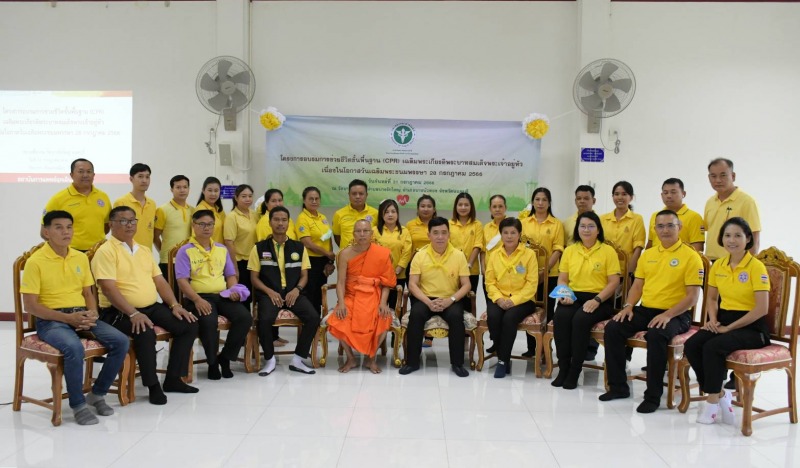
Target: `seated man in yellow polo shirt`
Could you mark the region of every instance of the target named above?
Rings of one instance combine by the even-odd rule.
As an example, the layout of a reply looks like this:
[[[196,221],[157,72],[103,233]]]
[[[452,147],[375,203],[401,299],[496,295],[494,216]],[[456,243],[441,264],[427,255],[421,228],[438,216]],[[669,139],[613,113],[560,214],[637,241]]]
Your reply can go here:
[[[136,226],[136,232],[134,239],[136,243],[151,252],[153,246],[156,212],[157,209],[154,200],[146,196],[146,192],[149,188],[151,176],[151,170],[148,165],[141,163],[135,163],[130,170],[130,179],[132,186],[132,190],[114,202],[114,207],[127,206],[133,209],[136,215],[138,222]]]
[[[302,293],[308,282],[308,271],[311,267],[307,251],[302,243],[288,238],[289,211],[281,206],[276,206],[269,213],[272,236],[256,244],[251,251],[247,267],[250,271],[254,294],[258,309],[258,332],[266,363],[258,375],[267,376],[275,370],[274,342],[273,327],[279,311],[283,309],[291,310],[303,323],[289,370],[307,374],[315,374],[314,370],[303,363],[303,359],[307,358],[315,335],[319,327],[320,313]]]
[[[67,211],[57,210],[48,212],[44,217],[43,232],[47,242],[28,259],[24,268],[21,289],[25,311],[36,317],[36,331],[42,340],[59,350],[64,356],[64,376],[69,397],[69,404],[79,425],[98,424],[98,420],[87,406],[93,406],[100,416],[112,415],[114,411],[103,399],[123,364],[129,345],[129,338],[106,323],[99,321],[96,300],[91,288],[93,280],[86,255],[69,247],[73,237],[73,217]],[[81,330],[89,332],[108,350],[107,357],[88,397],[83,396],[83,364],[85,350],[78,334]]]
[[[98,249],[93,258],[91,266],[98,286],[101,311],[100,318],[133,338],[133,344],[143,383],[149,390],[149,402],[161,406],[168,401],[163,392],[196,393],[198,389],[185,384],[180,378],[188,375],[191,349],[198,332],[197,318],[182,307],[177,301],[171,289],[154,260],[150,250],[143,248],[134,241],[137,222],[135,211],[126,205],[112,209],[110,216],[112,237]],[[172,334],[173,338],[169,353],[169,361],[162,391],[156,373],[156,361],[154,325],[158,325]],[[157,302],[159,295],[165,303]]]
[[[460,301],[471,291],[470,274],[465,255],[449,243],[449,221],[441,217],[433,217],[428,224],[428,233],[431,243],[419,250],[412,260],[408,285],[412,305],[407,330],[408,353],[406,357],[406,364],[398,371],[403,375],[409,374],[419,369],[425,323],[435,314],[439,314],[448,323],[449,331],[448,336],[451,368],[458,377],[466,377],[470,373],[463,367],[465,328],[463,318],[464,310]]]
[[[679,233],[682,226],[677,214],[669,209],[657,213],[655,227],[661,245],[647,250],[641,256],[637,265],[634,282],[627,297],[627,302],[606,326],[604,334],[605,359],[609,390],[598,398],[603,401],[630,397],[625,368],[626,340],[641,330],[647,330],[647,386],[643,401],[637,408],[638,413],[652,413],[659,407],[667,361],[667,346],[673,337],[689,330],[691,319],[690,309],[696,304],[703,284],[704,272],[702,260],[694,248],[680,240]],[[641,298],[641,305],[634,306]]]
[[[234,377],[229,364],[236,360],[252,323],[252,316],[248,309],[240,302],[240,294],[234,287],[238,282],[233,262],[225,246],[212,241],[215,223],[214,213],[209,210],[199,210],[192,215],[193,235],[187,244],[181,247],[175,256],[175,274],[180,289],[185,297],[190,303],[188,309],[199,318],[199,337],[205,351],[208,368],[208,379],[215,380]],[[218,315],[226,317],[231,324],[222,351],[217,355],[219,342]],[[227,297],[221,296],[224,290]],[[238,287],[247,290],[242,285]]]
[[[334,235],[334,239],[340,250],[350,245],[353,239],[353,227],[356,220],[365,219],[370,222],[373,227],[377,226],[378,212],[374,207],[367,205],[368,190],[367,183],[359,179],[355,179],[349,183],[349,204],[335,212],[333,219],[333,223],[332,230]]]
[[[80,157],[71,163],[70,174],[73,181],[70,186],[54,195],[46,204],[45,213],[56,210],[63,210],[69,212],[74,218],[74,232],[71,247],[82,252],[89,250],[98,242],[104,239],[109,230],[108,221],[111,205],[108,195],[93,185],[95,175],[93,163]]]

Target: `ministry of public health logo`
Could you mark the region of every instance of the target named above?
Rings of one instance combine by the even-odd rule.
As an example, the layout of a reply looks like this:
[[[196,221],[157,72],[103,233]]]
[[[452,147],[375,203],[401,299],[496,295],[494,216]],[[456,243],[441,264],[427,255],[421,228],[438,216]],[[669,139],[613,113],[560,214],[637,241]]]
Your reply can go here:
[[[407,146],[411,144],[415,137],[415,130],[411,124],[405,123],[398,123],[393,127],[391,135],[392,141],[396,144],[400,146]]]

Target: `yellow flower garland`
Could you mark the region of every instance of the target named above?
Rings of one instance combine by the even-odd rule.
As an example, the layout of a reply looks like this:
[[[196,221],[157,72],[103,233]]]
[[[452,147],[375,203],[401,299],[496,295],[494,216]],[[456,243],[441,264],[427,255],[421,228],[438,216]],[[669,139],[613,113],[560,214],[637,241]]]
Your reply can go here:
[[[548,133],[549,129],[549,120],[546,115],[534,113],[531,113],[522,123],[523,132],[531,139],[540,139]]]
[[[285,117],[273,107],[269,107],[264,111],[260,115],[260,123],[266,130],[271,131],[276,130],[282,127]]]

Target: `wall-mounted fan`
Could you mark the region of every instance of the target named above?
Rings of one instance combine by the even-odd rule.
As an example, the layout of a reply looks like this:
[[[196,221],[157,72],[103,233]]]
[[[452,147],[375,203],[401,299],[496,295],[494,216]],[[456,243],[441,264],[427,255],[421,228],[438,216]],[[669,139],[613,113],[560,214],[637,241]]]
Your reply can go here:
[[[587,132],[592,133],[599,133],[600,129],[601,119],[613,116],[619,113],[629,105],[634,95],[636,86],[635,78],[630,68],[622,62],[614,59],[601,59],[592,62],[580,71],[575,80],[573,88],[573,96],[576,104],[581,111],[588,115],[588,125]]]
[[[255,90],[255,79],[252,71],[246,63],[238,58],[227,56],[221,56],[208,61],[199,71],[196,81],[196,90],[198,98],[205,108],[214,113],[223,115],[225,130],[231,131],[236,130],[236,114],[245,108],[253,98]]]

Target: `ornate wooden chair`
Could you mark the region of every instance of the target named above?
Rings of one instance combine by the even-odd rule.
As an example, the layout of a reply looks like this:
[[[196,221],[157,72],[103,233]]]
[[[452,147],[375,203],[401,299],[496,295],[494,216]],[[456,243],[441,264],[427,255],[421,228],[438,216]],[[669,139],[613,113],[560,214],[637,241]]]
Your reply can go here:
[[[464,312],[464,316],[465,334],[469,340],[469,351],[470,369],[476,369],[475,353],[476,335],[475,331],[477,327],[476,312],[476,298],[475,293],[471,292],[468,295],[471,305],[471,310]],[[426,335],[435,338],[446,338],[449,334],[449,326],[445,320],[438,314],[434,314],[424,325],[424,331]],[[401,364],[405,364],[407,351],[407,339],[406,334],[410,313],[409,291],[406,289],[403,294],[402,305],[402,312],[400,320],[400,340],[402,340],[403,352],[403,359]],[[397,338],[394,343],[397,347]]]
[[[620,261],[621,275],[621,283],[615,295],[615,300],[624,305],[630,285],[630,281],[627,267],[628,263],[628,255],[620,249],[611,241],[606,241],[606,243],[614,248]],[[544,335],[543,344],[546,366],[544,377],[551,378],[554,366],[552,344],[554,337],[554,323],[550,321],[547,326],[547,330]],[[603,321],[595,325],[592,330],[591,335],[598,343],[603,344],[604,338],[604,329],[608,321]],[[605,364],[600,365],[589,362],[584,362],[583,367],[602,371],[604,376],[604,382],[607,384],[605,373]]]
[[[328,348],[328,340],[327,333],[328,329],[327,320],[328,316],[333,312],[328,303],[327,294],[328,290],[335,290],[336,284],[326,284],[322,286],[322,308],[324,316],[320,326],[319,338],[320,338],[324,357],[327,356]],[[402,309],[402,303],[398,299],[395,306],[395,312],[389,332],[393,333],[394,338],[393,355],[393,363],[394,367],[400,367],[401,361],[399,356],[400,336],[400,320]],[[385,338],[379,347],[383,356],[387,356],[387,346]],[[403,286],[396,286],[398,298],[402,297]],[[326,358],[321,358],[318,365],[325,368]],[[343,349],[340,344],[338,354],[343,355]]]
[[[546,317],[547,301],[551,299],[547,297],[548,285],[548,278],[545,273],[543,288],[542,301],[536,300],[533,313],[524,318],[517,328],[518,331],[523,331],[534,338],[536,343],[535,356],[530,358],[519,355],[512,355],[511,359],[519,359],[533,362],[536,378],[542,377],[542,371],[541,367]],[[475,333],[478,351],[478,361],[475,368],[480,372],[486,360],[496,356],[496,353],[485,354],[483,336],[488,331],[487,312],[483,312],[478,320]],[[547,257],[547,250],[540,245],[531,241],[524,236],[521,242],[525,242],[526,247],[535,251],[540,265],[546,265]]]
[[[54,426],[60,426],[62,419],[62,400],[69,395],[62,392],[63,368],[63,354],[39,338],[36,332],[36,320],[33,314],[23,314],[22,296],[20,292],[21,276],[27,261],[33,253],[44,245],[41,243],[18,257],[13,264],[13,276],[16,340],[16,367],[13,406],[13,411],[20,411],[22,402],[29,402],[53,411],[51,421]],[[23,394],[25,362],[29,359],[37,360],[46,364],[51,375],[52,387],[52,397],[40,400]],[[106,350],[98,341],[81,338],[85,351],[85,368],[83,392],[91,391],[93,368],[93,358],[106,354]],[[120,377],[110,391],[117,394],[121,405],[125,407],[129,402],[129,393],[126,387],[128,383],[127,377],[131,363],[130,359],[126,358],[120,371]]]
[[[741,431],[744,436],[752,435],[752,422],[763,417],[789,412],[790,423],[797,424],[796,381],[798,335],[800,312],[800,265],[776,247],[771,247],[758,254],[757,258],[765,264],[770,278],[769,301],[767,319],[770,331],[771,344],[761,349],[735,351],[727,357],[726,366],[735,373],[738,392],[734,404],[743,408]],[[786,407],[769,410],[753,407],[755,385],[762,373],[771,370],[783,370],[787,373],[788,393],[788,403]],[[704,396],[690,398],[689,373],[690,364],[683,355],[680,361],[680,383],[682,399],[678,408],[681,413],[686,412],[691,401],[705,400]]]

